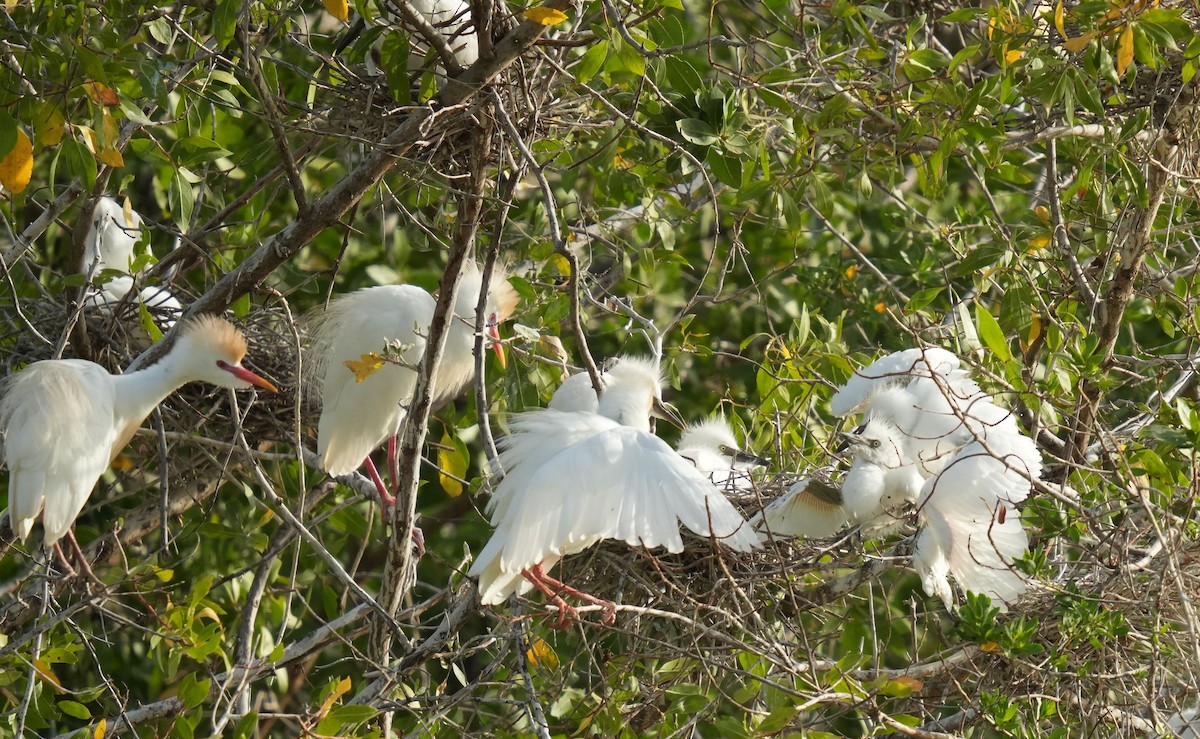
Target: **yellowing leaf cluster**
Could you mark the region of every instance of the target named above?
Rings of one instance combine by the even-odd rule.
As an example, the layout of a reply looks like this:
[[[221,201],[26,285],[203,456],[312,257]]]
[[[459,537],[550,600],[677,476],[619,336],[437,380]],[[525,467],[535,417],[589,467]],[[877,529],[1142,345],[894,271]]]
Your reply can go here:
[[[13,193],[21,193],[28,185],[32,177],[33,154],[32,142],[26,133],[18,127],[16,142],[12,149],[0,161],[0,185]]]
[[[349,12],[349,8],[347,0],[323,0],[324,6],[328,12],[343,23],[348,22]]]
[[[524,17],[532,22],[547,26],[554,25],[567,21],[569,16],[560,10],[543,6],[539,6],[531,9],[524,13]]]
[[[386,361],[379,353],[369,353],[360,355],[360,360],[345,360],[344,365],[354,373],[355,377],[356,383],[361,383],[385,365]]]

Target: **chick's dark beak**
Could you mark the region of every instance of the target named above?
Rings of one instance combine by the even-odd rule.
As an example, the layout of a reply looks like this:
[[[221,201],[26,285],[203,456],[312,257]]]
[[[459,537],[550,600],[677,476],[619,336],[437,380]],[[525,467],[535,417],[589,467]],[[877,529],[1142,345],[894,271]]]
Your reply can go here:
[[[656,417],[666,421],[682,431],[685,429],[686,425],[675,408],[670,404],[663,401],[659,398],[655,398],[652,408],[651,413]]]
[[[770,460],[742,450],[737,450],[733,456],[734,461],[738,463],[757,466],[761,467],[765,467],[769,465]]]

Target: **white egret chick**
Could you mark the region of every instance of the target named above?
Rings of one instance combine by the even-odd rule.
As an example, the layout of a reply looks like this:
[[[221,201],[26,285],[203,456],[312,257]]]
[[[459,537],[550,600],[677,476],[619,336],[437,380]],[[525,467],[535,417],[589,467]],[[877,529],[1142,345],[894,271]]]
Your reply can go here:
[[[67,534],[103,472],[152,410],[173,391],[191,381],[202,381],[226,388],[238,389],[256,386],[276,393],[274,385],[240,365],[248,347],[244,335],[230,323],[217,316],[203,316],[192,320],[162,360],[150,367],[115,376],[93,362],[75,359],[37,361],[9,378],[0,405],[0,427],[9,474],[8,501],[11,527],[20,540],[26,540],[40,515],[45,546],[53,546]]]
[[[83,268],[86,273],[92,273],[93,266],[96,274],[105,269],[128,272],[134,253],[134,247],[141,233],[142,219],[138,213],[131,208],[127,209],[112,197],[102,197],[97,202],[92,221],[86,239]]]
[[[993,434],[985,441],[972,442],[959,451],[941,472],[926,482],[918,505],[920,528],[915,543],[912,564],[921,576],[925,593],[939,597],[949,610],[955,601],[947,577],[951,574],[963,590],[988,595],[1003,611],[1025,591],[1028,583],[1014,568],[1014,561],[1027,553],[1028,539],[1015,506],[1027,497],[1033,480],[1040,476],[1042,463],[1034,442],[1022,434]]]
[[[722,415],[687,426],[676,445],[677,453],[689,461],[717,487],[727,492],[753,490],[753,484],[749,473],[768,464],[769,460],[741,450],[729,424]]]
[[[868,523],[884,514],[895,512],[906,503],[915,502],[920,494],[924,481],[916,466],[910,463],[907,457],[907,441],[895,427],[880,419],[870,419],[855,431],[841,434],[846,448],[855,458],[843,481],[841,495],[844,507],[850,519],[862,523]]]
[[[369,455],[389,439],[388,466],[395,472],[395,437],[399,433],[415,388],[417,368],[425,352],[425,343],[435,310],[435,298],[424,289],[410,284],[369,287],[335,298],[315,324],[309,355],[311,375],[320,384],[321,414],[318,423],[318,455],[324,470],[335,476],[348,474],[365,464],[386,509],[394,502]],[[444,352],[432,385],[435,401],[455,397],[475,376],[475,364],[473,356],[475,312],[484,276],[475,262],[466,262],[460,282]],[[511,317],[519,299],[501,269],[490,277],[485,330],[501,363],[505,360],[497,326]],[[389,342],[399,346],[404,366],[389,362],[363,378],[350,366],[382,351]]]
[[[657,363],[624,356],[605,375],[606,388],[595,413],[541,409],[514,415],[510,423],[512,434],[500,441],[500,461],[508,474],[496,488],[487,508],[496,530],[469,572],[479,578],[482,603],[498,604],[511,594],[537,588],[559,608],[558,628],[566,627],[578,613],[560,597],[564,593],[604,608],[604,624],[613,622],[615,605],[572,588],[546,574],[562,557],[583,551],[605,539],[617,539],[632,546],[661,547],[674,554],[684,550],[679,524],[702,536],[710,536],[739,552],[759,547],[760,540],[729,501],[691,464],[649,431],[649,416],[661,390]]]

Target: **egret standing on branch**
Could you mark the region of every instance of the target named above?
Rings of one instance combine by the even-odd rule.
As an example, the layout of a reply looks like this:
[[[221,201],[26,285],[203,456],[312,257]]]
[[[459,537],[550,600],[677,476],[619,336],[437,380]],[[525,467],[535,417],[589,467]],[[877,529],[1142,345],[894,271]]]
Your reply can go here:
[[[388,441],[388,467],[396,483],[396,442],[416,385],[416,369],[421,360],[435,308],[435,297],[420,287],[408,284],[368,287],[334,299],[324,314],[316,320],[309,354],[311,375],[320,382],[321,412],[318,424],[318,453],[323,469],[334,476],[348,474],[364,464],[377,488],[385,510],[395,502],[369,455],[378,447]],[[474,378],[473,343],[476,307],[484,275],[474,262],[466,262],[443,355],[432,383],[434,402],[454,397]],[[511,317],[519,299],[502,270],[491,276],[487,304],[486,330],[502,366],[505,360],[497,326]],[[398,347],[399,362],[385,361],[381,353],[389,343]]]
[[[43,527],[43,544],[50,548],[66,534],[79,550],[70,529],[99,478],[151,411],[174,390],[191,381],[204,381],[224,388],[239,389],[256,386],[276,393],[274,385],[240,365],[248,347],[244,335],[230,323],[217,316],[202,316],[191,321],[162,360],[153,366],[122,375],[112,375],[94,362],[75,359],[37,361],[9,378],[0,405],[0,427],[9,474],[9,515],[12,529],[20,539],[26,540],[40,515]]]
[[[512,435],[500,440],[500,461],[507,474],[494,491],[487,508],[496,530],[469,572],[479,578],[482,603],[499,604],[509,595],[537,588],[560,609],[556,627],[565,628],[578,613],[561,598],[562,593],[602,607],[606,624],[615,618],[615,605],[566,585],[546,574],[562,557],[582,551],[606,539],[618,539],[632,546],[661,547],[674,554],[683,551],[680,523],[700,535],[713,537],[738,552],[759,547],[760,540],[729,501],[691,464],[649,431],[649,417],[660,395],[660,377],[656,362],[624,356],[604,376],[605,388],[596,413],[539,409],[515,415],[511,420]]]

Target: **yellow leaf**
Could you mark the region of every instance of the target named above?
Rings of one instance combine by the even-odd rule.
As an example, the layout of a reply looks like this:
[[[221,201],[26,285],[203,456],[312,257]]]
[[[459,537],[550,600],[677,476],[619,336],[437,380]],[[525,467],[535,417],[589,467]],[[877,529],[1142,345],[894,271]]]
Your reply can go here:
[[[874,310],[877,312],[882,313],[886,311],[886,307],[885,303],[881,301],[874,305]]]
[[[440,484],[449,496],[453,498],[462,494],[464,485],[459,481],[465,478],[468,460],[455,443],[448,431],[444,431],[437,451]]]
[[[1063,0],[1059,0],[1055,8],[1054,17],[1054,24],[1057,31],[1063,39],[1067,39],[1064,22],[1064,9]]]
[[[995,652],[999,651],[1000,647],[998,643],[994,642],[987,642],[980,645],[981,651],[988,652]]]
[[[1031,239],[1029,252],[1038,251],[1044,249],[1050,244],[1050,235],[1043,235]]]
[[[854,279],[856,276],[860,268],[860,266],[856,264],[852,264],[844,270],[844,276],[848,279]]]
[[[1026,341],[1027,346],[1031,345],[1039,338],[1042,331],[1042,322],[1039,314],[1035,313],[1031,316],[1031,321]]]
[[[93,732],[93,739],[103,739],[106,731],[106,719],[101,719],[96,725],[96,727]]]
[[[1019,49],[1012,49],[1005,52],[1005,62],[1011,64],[1022,58],[1024,52]]]
[[[991,17],[988,22],[987,31],[987,38],[992,40],[993,32],[997,24],[995,17]]]
[[[324,700],[318,714],[323,716],[341,696],[347,693],[351,688],[351,679],[347,677],[340,680]]]
[[[18,0],[4,0],[5,8],[10,13],[14,11],[18,4]]]
[[[1116,59],[1116,70],[1119,75],[1123,75],[1133,59],[1134,53],[1134,38],[1131,24],[1126,23],[1119,38]]]
[[[1077,53],[1083,50],[1098,33],[1095,31],[1090,31],[1077,38],[1071,39],[1066,39],[1063,44],[1064,48],[1071,53]]]
[[[909,676],[900,676],[893,679],[891,682],[904,686],[913,692],[919,692],[923,687],[924,683],[919,679]]]
[[[113,460],[110,465],[110,467],[123,472],[128,472],[136,468],[133,462],[130,458],[123,454],[118,454]]]
[[[59,693],[64,692],[60,681],[46,662],[39,658],[34,660],[34,667],[38,677],[44,681],[54,686]]]
[[[32,142],[24,131],[18,128],[16,144],[0,161],[0,184],[14,194],[22,192],[28,185],[31,179],[33,159]]]
[[[117,150],[112,148],[106,148],[96,152],[96,159],[102,163],[111,167],[124,167],[123,155]]]
[[[569,277],[570,273],[570,263],[564,255],[558,253],[554,253],[549,257],[549,261],[553,264],[560,274],[565,277]]]
[[[324,6],[329,13],[342,22],[348,22],[349,12],[349,8],[347,0],[323,0]]]
[[[543,639],[537,638],[528,650],[526,656],[531,667],[537,667],[539,664],[548,669],[554,669],[558,667],[559,661],[556,654],[551,646]]]
[[[568,16],[560,10],[542,6],[530,9],[524,13],[524,17],[533,22],[548,26],[557,24],[568,20]]]
[[[1035,206],[1034,213],[1043,223],[1049,223],[1050,217],[1050,210],[1044,205]]]
[[[382,356],[376,353],[361,354],[361,361],[355,360],[348,360],[344,361],[344,365],[354,373],[355,377],[356,383],[361,383],[381,368],[383,367],[386,362]]]
[[[60,110],[53,103],[45,102],[34,118],[34,126],[35,138],[40,149],[57,145],[62,139],[65,128],[65,120]]]
[[[206,617],[220,624],[220,619],[218,615],[212,607],[207,606],[196,613],[196,618]]]
[[[159,580],[163,582],[170,582],[174,576],[174,570],[169,568],[163,568],[161,569],[156,569],[154,573]]]
[[[83,88],[88,95],[95,103],[103,105],[107,107],[117,107],[120,105],[118,93],[114,89],[96,81],[90,81],[83,84]]]

